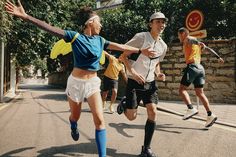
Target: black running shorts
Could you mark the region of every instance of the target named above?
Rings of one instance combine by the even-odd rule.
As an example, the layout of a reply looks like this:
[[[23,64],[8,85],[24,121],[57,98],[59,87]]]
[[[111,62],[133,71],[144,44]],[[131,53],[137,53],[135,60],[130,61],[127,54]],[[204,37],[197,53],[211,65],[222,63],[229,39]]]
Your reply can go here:
[[[107,91],[113,89],[113,88],[118,89],[118,80],[111,79],[107,77],[104,75],[103,82],[103,91]]]
[[[132,79],[128,79],[128,81],[126,91],[126,108],[131,109],[136,109],[138,106],[141,100],[142,100],[145,107],[146,104],[153,103],[157,104],[158,102],[158,88],[156,83],[155,80],[151,82],[148,82],[143,85],[139,84],[134,80]]]

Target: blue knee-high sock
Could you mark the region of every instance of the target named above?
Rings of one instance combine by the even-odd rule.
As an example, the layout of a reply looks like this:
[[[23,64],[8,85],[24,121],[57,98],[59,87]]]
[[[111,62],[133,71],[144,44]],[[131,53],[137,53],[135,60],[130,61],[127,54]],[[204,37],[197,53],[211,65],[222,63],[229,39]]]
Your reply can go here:
[[[70,119],[71,129],[73,129],[77,128],[77,122],[75,121],[71,121]]]
[[[106,129],[101,129],[103,130],[96,130],[95,133],[96,142],[98,150],[99,156],[100,157],[106,157]]]

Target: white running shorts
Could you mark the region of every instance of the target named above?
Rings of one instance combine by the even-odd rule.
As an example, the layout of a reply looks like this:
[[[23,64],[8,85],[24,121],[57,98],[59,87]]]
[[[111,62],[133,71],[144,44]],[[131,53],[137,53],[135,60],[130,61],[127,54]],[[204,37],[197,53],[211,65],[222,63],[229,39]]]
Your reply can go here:
[[[78,103],[84,101],[84,99],[89,97],[95,93],[98,92],[100,92],[100,88],[101,82],[100,78],[98,77],[97,76],[89,79],[83,79],[77,78],[71,75],[70,75],[67,81],[66,93],[69,98]]]

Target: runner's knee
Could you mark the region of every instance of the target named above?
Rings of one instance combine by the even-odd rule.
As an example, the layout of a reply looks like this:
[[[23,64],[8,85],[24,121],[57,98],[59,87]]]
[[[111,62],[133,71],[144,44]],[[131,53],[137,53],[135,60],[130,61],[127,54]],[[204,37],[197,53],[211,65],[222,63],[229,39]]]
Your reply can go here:
[[[149,106],[147,107],[148,119],[149,119],[153,121],[156,121],[157,114],[157,110],[155,105],[151,105],[153,106]]]
[[[137,115],[137,112],[132,112],[126,111],[125,113],[125,117],[126,116],[128,120],[132,121],[136,119]]]

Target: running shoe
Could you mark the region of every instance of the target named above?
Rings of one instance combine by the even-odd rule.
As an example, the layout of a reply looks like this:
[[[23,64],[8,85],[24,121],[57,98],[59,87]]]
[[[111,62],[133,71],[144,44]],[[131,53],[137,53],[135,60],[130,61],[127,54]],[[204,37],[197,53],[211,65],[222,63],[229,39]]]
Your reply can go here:
[[[186,113],[183,117],[183,120],[186,120],[197,114],[198,114],[198,110],[195,108],[191,109],[187,109]]]
[[[112,113],[114,113],[114,109],[113,106],[109,106],[110,113],[114,114]]]
[[[212,116],[207,116],[207,118],[206,122],[205,127],[210,127],[214,124],[217,119],[217,117],[213,114],[210,115]]]
[[[77,128],[77,122],[74,122],[69,119],[71,127],[71,137],[72,137],[74,141],[78,141],[79,137],[79,132]]]
[[[140,155],[138,156],[141,157],[157,157],[152,151],[150,147],[146,148],[147,147],[142,146],[142,150]]]
[[[79,137],[79,132],[77,128],[71,128],[71,137],[72,137],[74,141],[78,141]]]
[[[117,112],[119,115],[123,113],[125,111],[126,97],[124,96],[121,100],[117,107]]]

